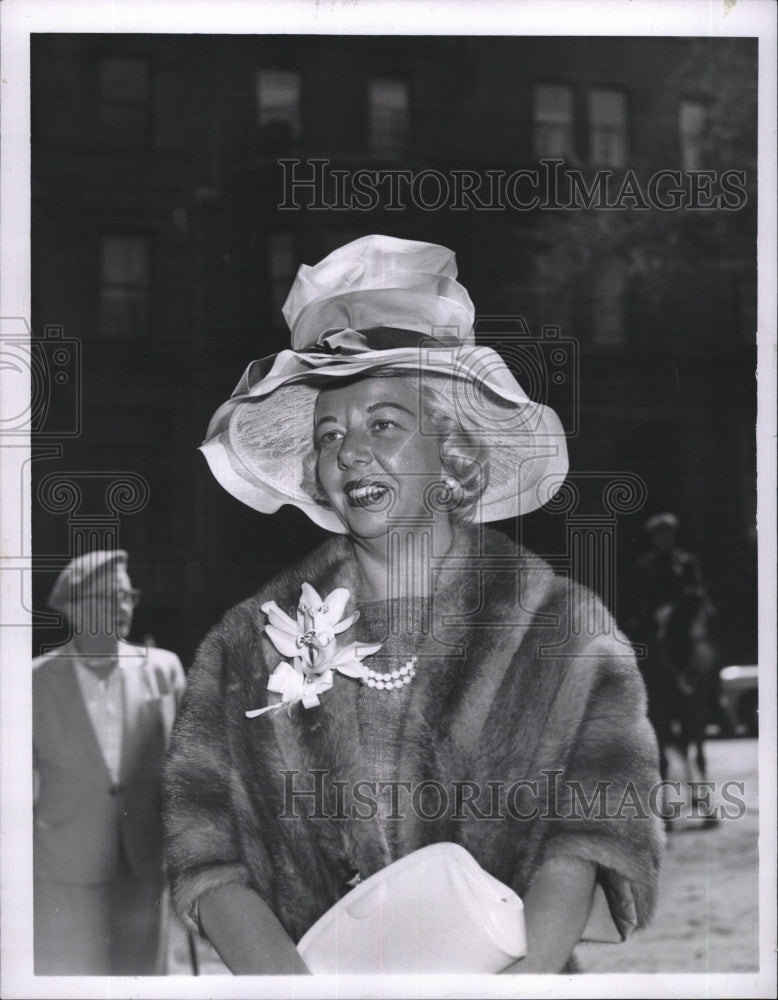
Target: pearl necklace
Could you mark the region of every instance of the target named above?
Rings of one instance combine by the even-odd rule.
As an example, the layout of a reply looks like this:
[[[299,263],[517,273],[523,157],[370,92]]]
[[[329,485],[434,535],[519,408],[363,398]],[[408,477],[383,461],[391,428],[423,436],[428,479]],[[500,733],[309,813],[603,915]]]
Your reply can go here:
[[[414,655],[404,666],[389,672],[380,673],[368,667],[364,683],[369,687],[379,690],[387,690],[398,689],[410,683],[415,675],[418,658]]]

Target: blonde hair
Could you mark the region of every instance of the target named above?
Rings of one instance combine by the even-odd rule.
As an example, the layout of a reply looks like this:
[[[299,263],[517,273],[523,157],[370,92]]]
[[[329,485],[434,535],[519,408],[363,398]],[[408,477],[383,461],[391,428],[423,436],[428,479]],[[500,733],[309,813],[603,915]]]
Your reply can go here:
[[[450,386],[450,377],[441,373],[425,371],[421,380],[417,374],[401,369],[383,368],[348,379],[338,380],[338,388],[367,378],[399,378],[419,389],[421,401],[421,416],[423,432],[433,434],[439,438],[439,456],[444,469],[456,482],[457,486],[446,505],[452,518],[461,521],[471,521],[477,503],[487,487],[489,478],[488,447],[467,431],[459,420],[451,393],[444,390]],[[301,486],[319,506],[331,509],[320,483],[317,474],[318,451],[313,444],[302,460],[303,472]]]

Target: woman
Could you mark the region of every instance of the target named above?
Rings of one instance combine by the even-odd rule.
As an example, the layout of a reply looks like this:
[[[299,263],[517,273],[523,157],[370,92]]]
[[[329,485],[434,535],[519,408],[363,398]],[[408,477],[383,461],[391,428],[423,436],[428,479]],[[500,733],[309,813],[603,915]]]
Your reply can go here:
[[[492,875],[524,899],[529,953],[510,972],[560,972],[585,931],[596,890],[604,890],[618,937],[649,920],[654,901],[660,849],[659,825],[647,805],[657,766],[656,742],[645,715],[645,693],[628,645],[592,594],[553,573],[545,562],[482,524],[528,512],[552,497],[568,470],[563,431],[554,412],[529,400],[496,353],[473,343],[473,303],[457,281],[453,253],[438,246],[371,235],[338,250],[314,267],[301,267],[284,309],[294,349],[248,367],[232,398],[214,415],[203,450],[215,475],[232,494],[266,514],[292,502],[336,536],[228,613],[202,644],[191,673],[168,760],[166,817],[171,881],[176,908],[189,927],[202,930],[235,973],[307,972],[294,943],[357,882],[421,846],[445,840],[460,843]],[[605,625],[587,635],[582,614]]]

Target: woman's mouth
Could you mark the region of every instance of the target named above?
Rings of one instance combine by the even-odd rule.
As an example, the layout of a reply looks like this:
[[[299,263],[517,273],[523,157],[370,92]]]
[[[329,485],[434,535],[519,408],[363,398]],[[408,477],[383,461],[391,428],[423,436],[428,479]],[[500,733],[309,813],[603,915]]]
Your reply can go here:
[[[363,508],[377,508],[384,509],[390,493],[390,487],[383,483],[377,482],[353,481],[346,484],[344,490],[349,506]]]

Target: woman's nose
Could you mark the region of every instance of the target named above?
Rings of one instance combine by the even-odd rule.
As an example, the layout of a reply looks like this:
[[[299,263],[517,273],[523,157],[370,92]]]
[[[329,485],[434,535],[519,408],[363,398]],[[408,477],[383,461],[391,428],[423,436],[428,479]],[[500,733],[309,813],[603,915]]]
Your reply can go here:
[[[352,432],[345,436],[338,454],[338,464],[341,469],[367,464],[371,461],[372,455],[367,441],[364,435]]]

